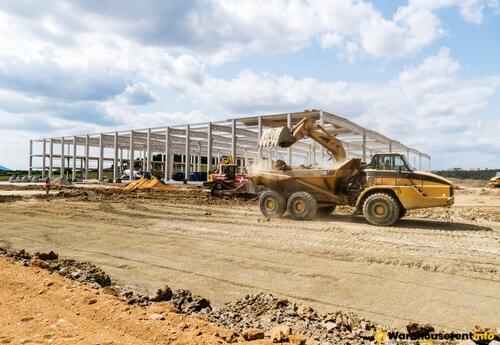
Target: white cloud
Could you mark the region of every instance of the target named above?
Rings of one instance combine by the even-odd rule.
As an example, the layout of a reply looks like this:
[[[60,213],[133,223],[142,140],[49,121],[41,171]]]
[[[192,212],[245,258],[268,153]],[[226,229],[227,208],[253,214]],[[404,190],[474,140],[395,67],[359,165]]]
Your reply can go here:
[[[321,34],[320,41],[321,47],[325,49],[328,48],[341,45],[343,41],[343,37],[339,34],[335,32],[328,32],[322,35]]]
[[[481,23],[483,20],[485,10],[487,9],[491,10],[494,14],[498,14],[498,12],[500,5],[498,0],[409,0],[410,7],[417,8],[429,11],[448,7],[457,6],[463,18],[467,21],[477,24]]]
[[[128,85],[124,93],[117,97],[122,100],[121,101],[126,103],[130,105],[144,105],[150,103],[155,102],[158,98],[150,89],[145,83],[140,82],[132,85]]]
[[[267,113],[316,108],[323,109],[351,119],[365,126],[378,130],[387,135],[430,152],[450,150],[459,142],[464,147],[471,147],[475,145],[489,146],[488,152],[500,149],[496,130],[491,129],[492,121],[477,121],[479,114],[483,113],[500,86],[500,75],[481,78],[461,80],[457,76],[460,66],[450,55],[449,48],[441,48],[437,54],[427,58],[419,65],[407,67],[395,78],[385,83],[371,83],[323,82],[310,78],[298,79],[288,76],[280,76],[243,71],[235,79],[228,80],[206,76],[200,84],[191,83],[185,91],[205,104],[224,112],[245,114],[254,113]],[[493,127],[499,127],[498,121]]]
[[[494,13],[498,12],[498,0],[410,0],[408,5],[400,6],[391,18],[386,18],[370,2],[349,0],[334,1],[326,0],[266,0],[172,1],[160,3],[152,0],[147,0],[140,2],[111,0],[104,3],[84,1],[75,1],[67,3],[54,2],[34,9],[16,1],[8,1],[0,6],[11,13],[13,17],[7,20],[0,15],[5,27],[22,22],[21,32],[35,34],[49,41],[64,42],[74,45],[82,45],[79,38],[81,34],[102,33],[109,37],[119,37],[134,41],[140,45],[166,48],[181,54],[190,55],[209,63],[220,63],[236,58],[242,54],[255,53],[275,54],[300,50],[317,39],[324,48],[336,46],[347,59],[355,60],[359,54],[381,58],[395,58],[412,54],[419,51],[439,38],[445,32],[435,11],[446,7],[457,6],[464,19],[479,24],[488,8]],[[353,56],[353,46],[359,47]]]

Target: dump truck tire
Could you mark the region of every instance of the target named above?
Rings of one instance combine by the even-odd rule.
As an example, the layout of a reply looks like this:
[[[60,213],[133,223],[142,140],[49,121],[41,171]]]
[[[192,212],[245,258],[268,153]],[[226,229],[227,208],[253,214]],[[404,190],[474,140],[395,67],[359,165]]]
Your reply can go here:
[[[323,207],[318,209],[318,213],[322,216],[327,216],[333,213],[336,207],[336,205],[332,205],[332,206]]]
[[[262,214],[267,217],[277,217],[281,216],[285,213],[286,209],[286,201],[285,197],[281,194],[275,191],[269,190],[263,192],[260,196],[259,201],[259,206]]]
[[[383,193],[375,193],[377,194],[370,195],[365,201],[363,205],[363,212],[366,219],[370,224],[380,226],[390,226],[394,224],[399,218],[400,214],[400,208],[399,204],[391,195]]]
[[[309,220],[313,219],[316,215],[317,211],[317,203],[315,198],[309,192],[300,191],[296,192],[290,196],[287,206],[288,212],[293,219],[298,220]]]
[[[406,214],[407,210],[402,206],[401,205],[400,210],[399,219],[403,218]]]

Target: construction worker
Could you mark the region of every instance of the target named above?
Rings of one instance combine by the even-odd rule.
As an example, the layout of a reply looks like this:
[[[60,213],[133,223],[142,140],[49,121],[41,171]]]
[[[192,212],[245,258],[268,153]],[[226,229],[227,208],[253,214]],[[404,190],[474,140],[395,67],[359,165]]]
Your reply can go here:
[[[46,178],[45,182],[45,186],[46,194],[48,195],[50,191],[51,187],[51,182],[49,178]]]

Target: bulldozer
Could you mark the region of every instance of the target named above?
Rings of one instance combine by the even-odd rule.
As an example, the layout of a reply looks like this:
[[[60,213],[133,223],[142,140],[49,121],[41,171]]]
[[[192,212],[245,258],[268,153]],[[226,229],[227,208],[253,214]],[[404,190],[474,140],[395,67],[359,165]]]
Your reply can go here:
[[[248,175],[239,171],[240,169],[231,155],[222,158],[220,162],[209,174],[207,178],[208,181],[203,183],[204,189],[210,189],[211,196],[233,196],[238,195],[243,196],[247,194],[247,184],[249,181]]]
[[[338,205],[354,206],[359,214],[363,214],[368,223],[379,226],[391,226],[411,209],[453,205],[454,199],[454,188],[452,182],[437,175],[413,169],[404,155],[396,153],[379,153],[372,156],[371,162],[365,163],[358,158],[347,159],[342,143],[310,117],[305,117],[292,128],[284,127],[268,129],[262,135],[259,146],[263,148],[289,147],[307,136],[328,150],[335,162],[330,168],[299,169],[281,165],[268,170],[250,171],[251,182],[257,186],[263,186],[266,190],[259,196],[259,206],[263,215],[267,217],[283,216],[286,212],[295,220],[311,220],[318,214],[327,215],[332,213]]]

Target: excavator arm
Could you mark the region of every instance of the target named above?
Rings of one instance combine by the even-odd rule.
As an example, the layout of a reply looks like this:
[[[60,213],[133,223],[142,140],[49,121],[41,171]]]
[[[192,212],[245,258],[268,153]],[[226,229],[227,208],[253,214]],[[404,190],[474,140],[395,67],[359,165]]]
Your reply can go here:
[[[269,129],[264,132],[259,143],[259,147],[271,148],[274,147],[288,147],[305,138],[305,137],[309,137],[328,150],[337,162],[342,162],[346,160],[346,154],[341,142],[328,132],[321,126],[317,124],[315,120],[310,117],[304,117],[301,121],[294,126],[291,130],[287,127],[284,127]]]

